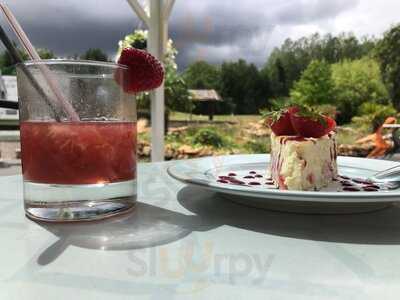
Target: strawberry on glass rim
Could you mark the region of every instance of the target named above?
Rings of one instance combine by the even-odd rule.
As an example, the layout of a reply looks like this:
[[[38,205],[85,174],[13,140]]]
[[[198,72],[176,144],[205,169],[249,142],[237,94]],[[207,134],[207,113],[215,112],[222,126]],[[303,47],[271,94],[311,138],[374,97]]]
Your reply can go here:
[[[334,130],[336,126],[336,122],[332,118],[325,116],[306,106],[295,105],[290,107],[268,113],[266,116],[267,123],[276,136],[283,135],[318,138],[323,136]]]
[[[117,70],[115,74],[115,79],[122,87],[126,93],[137,93],[154,89],[158,87],[162,84],[164,77],[164,69],[161,62],[156,58],[146,51],[131,47],[123,49],[117,63],[128,67],[127,71],[120,69]]]

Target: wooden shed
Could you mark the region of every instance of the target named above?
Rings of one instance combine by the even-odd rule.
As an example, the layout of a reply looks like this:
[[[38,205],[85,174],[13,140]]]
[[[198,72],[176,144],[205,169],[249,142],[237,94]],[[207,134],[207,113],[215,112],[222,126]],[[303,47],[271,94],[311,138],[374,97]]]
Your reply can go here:
[[[215,113],[215,109],[216,105],[217,102],[221,102],[223,101],[219,94],[213,89],[189,89],[190,99],[191,101],[204,103],[207,105],[207,109],[210,122],[211,121],[212,121]]]

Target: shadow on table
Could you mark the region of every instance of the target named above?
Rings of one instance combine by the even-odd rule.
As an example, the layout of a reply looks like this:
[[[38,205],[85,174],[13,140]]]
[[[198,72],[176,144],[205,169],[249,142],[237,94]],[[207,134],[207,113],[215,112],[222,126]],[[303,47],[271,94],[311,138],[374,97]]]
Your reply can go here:
[[[37,224],[59,237],[59,240],[44,250],[39,257],[37,262],[41,265],[45,265],[50,263],[56,259],[69,245],[90,249],[113,250],[126,250],[152,247],[169,243],[180,239],[188,235],[193,231],[205,230],[209,230],[209,225],[202,224],[200,219],[196,216],[190,216],[154,206],[138,202],[135,210],[131,213],[126,215],[97,222],[65,224],[50,224],[38,222]]]
[[[400,207],[395,206],[375,212],[358,214],[338,215],[311,215],[277,212],[253,208],[240,205],[221,198],[212,192],[201,191],[196,187],[187,186],[178,193],[178,200],[180,204],[200,218],[204,224],[210,224],[214,227],[226,225],[263,233],[301,239],[334,242],[369,244],[400,244]]]
[[[41,226],[55,235],[59,238],[56,242],[44,250],[38,257],[38,264],[43,265],[51,263],[71,245],[89,249],[116,250],[126,250],[152,247],[167,244],[180,239],[195,231],[207,231],[223,225],[227,225],[258,232],[295,238],[323,241],[368,244],[400,244],[400,206],[371,213],[344,215],[310,215],[275,212],[243,206],[218,197],[215,193],[195,187],[188,186],[180,190],[177,196],[178,202],[195,215],[187,215],[166,209],[139,202],[134,212],[127,215],[98,222],[67,224],[57,224],[37,223]]]

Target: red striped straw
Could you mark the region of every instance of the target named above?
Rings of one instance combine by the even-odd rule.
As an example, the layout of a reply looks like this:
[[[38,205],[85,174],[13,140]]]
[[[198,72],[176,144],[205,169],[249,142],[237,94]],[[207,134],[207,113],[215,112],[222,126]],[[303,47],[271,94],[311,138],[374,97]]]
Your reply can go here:
[[[59,105],[63,108],[65,112],[72,121],[78,121],[80,120],[78,115],[70,103],[66,99],[61,91],[57,81],[52,74],[51,70],[44,64],[38,64],[39,68],[41,71],[50,88],[56,97]],[[18,38],[24,48],[27,52],[30,58],[35,61],[41,61],[41,59],[34,47],[29,40],[27,36],[11,11],[5,4],[0,3],[0,7],[6,18],[10,26]]]

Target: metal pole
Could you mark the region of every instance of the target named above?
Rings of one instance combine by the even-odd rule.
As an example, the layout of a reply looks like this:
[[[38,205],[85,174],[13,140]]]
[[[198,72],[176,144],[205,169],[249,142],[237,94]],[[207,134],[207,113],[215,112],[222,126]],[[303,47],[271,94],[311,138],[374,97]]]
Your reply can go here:
[[[146,12],[137,0],[127,0],[128,3],[135,12],[137,15],[147,28],[149,25],[149,17]]]
[[[175,0],[148,0],[150,11],[150,16],[148,16],[138,0],[127,0],[132,8],[148,28],[148,51],[163,62],[168,39],[168,20],[175,2]],[[164,125],[165,113],[164,84],[150,93],[151,101],[151,119],[152,125],[151,134],[152,148],[151,157],[152,161],[164,161]]]
[[[165,110],[164,89],[164,85],[162,85],[150,93],[151,101],[151,140],[152,144],[151,157],[152,161],[164,161],[164,118]],[[163,9],[162,0],[150,0],[150,7],[149,31],[148,36],[148,48],[149,52],[162,61],[164,60],[164,30]]]

